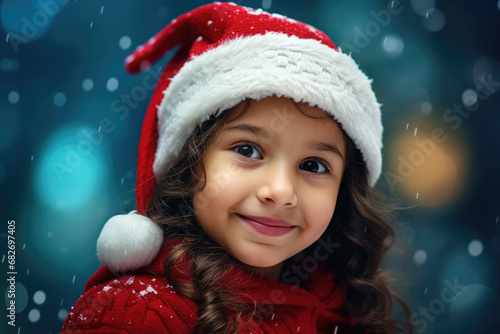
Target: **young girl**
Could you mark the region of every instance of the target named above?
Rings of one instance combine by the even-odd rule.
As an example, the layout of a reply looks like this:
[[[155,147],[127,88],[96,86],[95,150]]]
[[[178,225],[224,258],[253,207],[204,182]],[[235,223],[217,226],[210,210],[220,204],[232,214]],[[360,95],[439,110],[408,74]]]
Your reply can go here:
[[[397,325],[391,318],[393,298],[406,306],[389,287],[381,267],[381,259],[393,242],[394,233],[372,204],[372,190],[381,172],[382,127],[380,109],[367,78],[350,57],[340,52],[325,34],[308,25],[281,16],[226,3],[214,3],[200,7],[177,18],[127,59],[127,69],[133,73],[145,69],[175,46],[179,48],[159,79],[144,121],[140,142],[136,191],[138,211],[113,217],[105,224],[98,241],[98,254],[103,266],[90,278],[83,295],[70,312],[63,328],[65,333],[394,333]]]

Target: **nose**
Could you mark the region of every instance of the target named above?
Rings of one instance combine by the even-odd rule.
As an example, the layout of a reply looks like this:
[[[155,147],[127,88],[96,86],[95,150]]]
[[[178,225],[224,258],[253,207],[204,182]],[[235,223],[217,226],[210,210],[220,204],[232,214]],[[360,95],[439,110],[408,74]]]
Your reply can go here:
[[[293,171],[283,163],[278,163],[262,170],[263,174],[257,191],[257,198],[263,203],[272,203],[277,207],[294,207],[297,205],[298,197],[297,199],[295,180]]]

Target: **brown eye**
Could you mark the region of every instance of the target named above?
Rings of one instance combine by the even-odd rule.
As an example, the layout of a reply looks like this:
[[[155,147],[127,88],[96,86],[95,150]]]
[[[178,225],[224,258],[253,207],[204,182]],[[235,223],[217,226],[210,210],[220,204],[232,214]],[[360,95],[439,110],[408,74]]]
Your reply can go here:
[[[237,153],[248,158],[258,159],[262,158],[259,152],[254,146],[246,144],[242,145],[240,145],[234,148],[233,150]]]
[[[324,164],[319,161],[315,160],[309,160],[304,162],[298,167],[308,172],[315,173],[328,173],[329,169]]]

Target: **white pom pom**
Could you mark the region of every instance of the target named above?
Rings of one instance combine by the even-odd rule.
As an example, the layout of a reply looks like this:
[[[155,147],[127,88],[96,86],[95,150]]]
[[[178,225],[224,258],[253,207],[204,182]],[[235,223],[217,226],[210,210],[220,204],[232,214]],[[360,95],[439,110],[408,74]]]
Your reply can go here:
[[[139,214],[135,211],[132,211],[128,214],[114,216],[107,221],[102,230],[97,242],[97,251],[100,262],[114,272],[122,272],[131,271],[148,265],[154,260],[158,253],[163,242],[163,234],[162,229],[149,218]]]

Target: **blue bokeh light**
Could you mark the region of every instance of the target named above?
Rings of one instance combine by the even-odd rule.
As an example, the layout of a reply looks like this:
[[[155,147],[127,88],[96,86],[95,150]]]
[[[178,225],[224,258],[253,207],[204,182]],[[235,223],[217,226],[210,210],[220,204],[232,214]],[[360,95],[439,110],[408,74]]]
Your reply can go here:
[[[98,187],[107,174],[107,168],[104,164],[100,150],[98,138],[96,130],[88,126],[73,126],[65,127],[57,131],[47,140],[35,173],[35,180],[36,192],[42,202],[54,210],[62,212],[69,211],[78,211],[86,208],[93,196],[97,194]]]
[[[1,19],[4,30],[11,34],[11,41],[15,44],[23,43],[24,44],[38,39],[44,35],[48,30],[55,16],[64,7],[57,1],[49,1],[19,0],[4,0],[1,5]]]
[[[21,283],[16,281],[15,284],[15,293],[16,297],[15,310],[16,313],[21,313],[26,307],[29,301],[28,292],[25,286]],[[8,286],[4,294],[4,298],[6,305],[9,305],[9,302],[10,298],[8,297],[10,286]]]
[[[495,309],[500,301],[499,294],[490,287],[482,284],[473,284],[464,287],[456,297],[450,308],[449,316],[451,327],[458,333],[493,333],[492,329],[496,331],[496,323],[495,325],[496,314]]]

